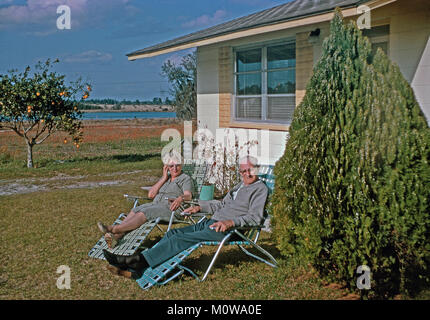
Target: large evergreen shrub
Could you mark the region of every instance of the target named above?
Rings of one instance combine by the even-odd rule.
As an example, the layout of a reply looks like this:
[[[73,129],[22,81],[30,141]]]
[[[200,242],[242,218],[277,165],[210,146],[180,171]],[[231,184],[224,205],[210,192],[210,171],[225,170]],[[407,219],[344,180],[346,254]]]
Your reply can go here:
[[[376,297],[408,291],[422,280],[428,280],[430,213],[430,129],[409,85],[400,72],[398,66],[394,65],[380,49],[373,57],[371,45],[354,23],[344,24],[341,13],[337,11],[331,23],[330,36],[324,41],[322,57],[315,67],[302,103],[296,108],[284,154],[275,166],[276,184],[270,209],[274,217],[274,232],[283,255],[297,255],[314,266],[327,280],[344,282],[351,288],[356,288],[357,266],[368,265],[372,273],[370,292]]]

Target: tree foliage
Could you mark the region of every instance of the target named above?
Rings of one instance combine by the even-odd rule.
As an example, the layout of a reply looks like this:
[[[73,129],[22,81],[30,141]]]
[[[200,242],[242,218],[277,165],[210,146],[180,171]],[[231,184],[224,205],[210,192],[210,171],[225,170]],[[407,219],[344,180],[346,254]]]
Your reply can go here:
[[[65,84],[65,76],[51,71],[53,64],[59,62],[57,58],[53,63],[49,59],[44,63],[38,62],[32,74],[29,65],[23,73],[13,69],[6,74],[0,75],[0,129],[10,129],[25,140],[27,148],[27,167],[33,167],[33,147],[42,143],[55,132],[63,131],[71,135],[74,142],[77,147],[82,139],[81,119],[81,114],[74,99],[82,94],[79,100],[85,99],[89,96],[91,89],[90,84],[84,84],[79,80],[69,84]]]
[[[396,65],[380,50],[372,55],[371,45],[354,23],[344,24],[339,10],[331,23],[331,35],[324,41],[322,57],[315,67],[302,103],[296,108],[284,154],[275,166],[276,184],[270,209],[274,217],[274,231],[283,255],[298,255],[317,268],[322,276],[329,280],[346,283],[350,288],[356,288],[357,268],[362,265],[368,265],[372,273],[370,295],[379,297],[402,292],[411,292],[412,288],[429,280],[430,244],[430,129],[409,85]]]
[[[173,103],[176,107],[177,117],[181,119],[190,120],[197,117],[197,95],[196,91],[197,71],[196,63],[197,61],[197,57],[195,51],[183,57],[179,65],[177,65],[170,60],[169,60],[162,65],[162,75],[167,78],[171,86],[171,92],[174,97]]]

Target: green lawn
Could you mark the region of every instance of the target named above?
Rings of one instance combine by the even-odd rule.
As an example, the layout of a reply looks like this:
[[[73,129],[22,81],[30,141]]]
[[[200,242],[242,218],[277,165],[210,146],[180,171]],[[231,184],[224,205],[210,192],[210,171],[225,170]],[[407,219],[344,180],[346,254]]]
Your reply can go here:
[[[124,193],[142,195],[141,186],[153,184],[161,173],[160,151],[163,145],[156,139],[139,139],[134,141],[111,143],[96,143],[83,145],[79,153],[71,153],[58,162],[58,154],[68,154],[63,150],[50,153],[48,144],[44,147],[45,152],[35,159],[38,169],[25,169],[25,155],[18,159],[4,158],[0,163],[0,190],[14,183],[25,186],[33,185],[36,189],[31,192],[0,196],[1,251],[0,276],[0,299],[207,299],[332,299],[356,297],[335,285],[323,285],[311,267],[303,265],[298,261],[281,257],[270,234],[262,232],[261,245],[271,252],[279,261],[279,267],[275,269],[246,256],[236,247],[228,247],[219,258],[212,272],[205,283],[199,283],[190,276],[184,275],[164,286],[144,291],[132,280],[111,275],[106,269],[107,262],[90,258],[86,255],[101,235],[96,226],[97,221],[112,222],[122,212],[128,212],[132,205],[123,198]],[[195,251],[184,264],[202,275],[216,248],[207,247]],[[61,290],[57,288],[57,268],[63,264],[71,268],[71,290]],[[161,232],[155,230],[146,245],[150,245],[161,237]]]

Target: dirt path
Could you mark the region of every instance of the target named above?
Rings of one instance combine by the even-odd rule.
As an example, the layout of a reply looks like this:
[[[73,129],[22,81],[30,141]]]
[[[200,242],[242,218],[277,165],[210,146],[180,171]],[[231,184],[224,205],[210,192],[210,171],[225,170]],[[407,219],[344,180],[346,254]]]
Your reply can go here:
[[[137,171],[123,172],[119,172],[108,174],[100,174],[92,176],[84,175],[71,176],[63,174],[60,174],[54,177],[48,178],[34,178],[11,180],[0,180],[0,196],[4,196],[29,193],[43,191],[48,191],[56,189],[92,188],[104,186],[124,185],[130,182],[127,180],[123,180],[124,176],[139,174],[143,172],[142,170],[135,170]],[[156,180],[156,177],[148,176],[146,180],[151,181]],[[118,179],[119,175],[123,178]]]

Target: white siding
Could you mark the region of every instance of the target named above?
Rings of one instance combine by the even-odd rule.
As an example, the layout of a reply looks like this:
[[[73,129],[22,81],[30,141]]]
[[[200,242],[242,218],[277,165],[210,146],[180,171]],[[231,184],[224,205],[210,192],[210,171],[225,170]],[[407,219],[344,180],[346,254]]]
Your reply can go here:
[[[398,1],[371,11],[372,24],[382,22],[390,24],[389,49],[389,56],[399,67],[402,73],[414,90],[418,101],[430,124],[430,2],[426,0],[411,0],[409,1]],[[198,96],[197,100],[198,106],[198,126],[210,129],[214,134],[219,126],[219,99],[218,56],[219,48],[225,46],[235,47],[294,37],[296,33],[313,30],[318,27],[321,29],[321,40],[314,44],[314,64],[319,59],[322,49],[322,39],[329,34],[329,23],[320,23],[314,25],[263,34],[198,48],[198,73],[197,86]],[[288,133],[280,131],[269,131],[269,150],[260,144],[258,157],[264,162],[275,163],[284,152],[286,140]],[[261,132],[257,133],[261,142]]]
[[[197,115],[198,127],[206,128],[210,130],[214,133],[219,126],[219,97],[218,92],[219,92],[218,69],[218,49],[213,49],[210,47],[201,47],[197,49]]]

